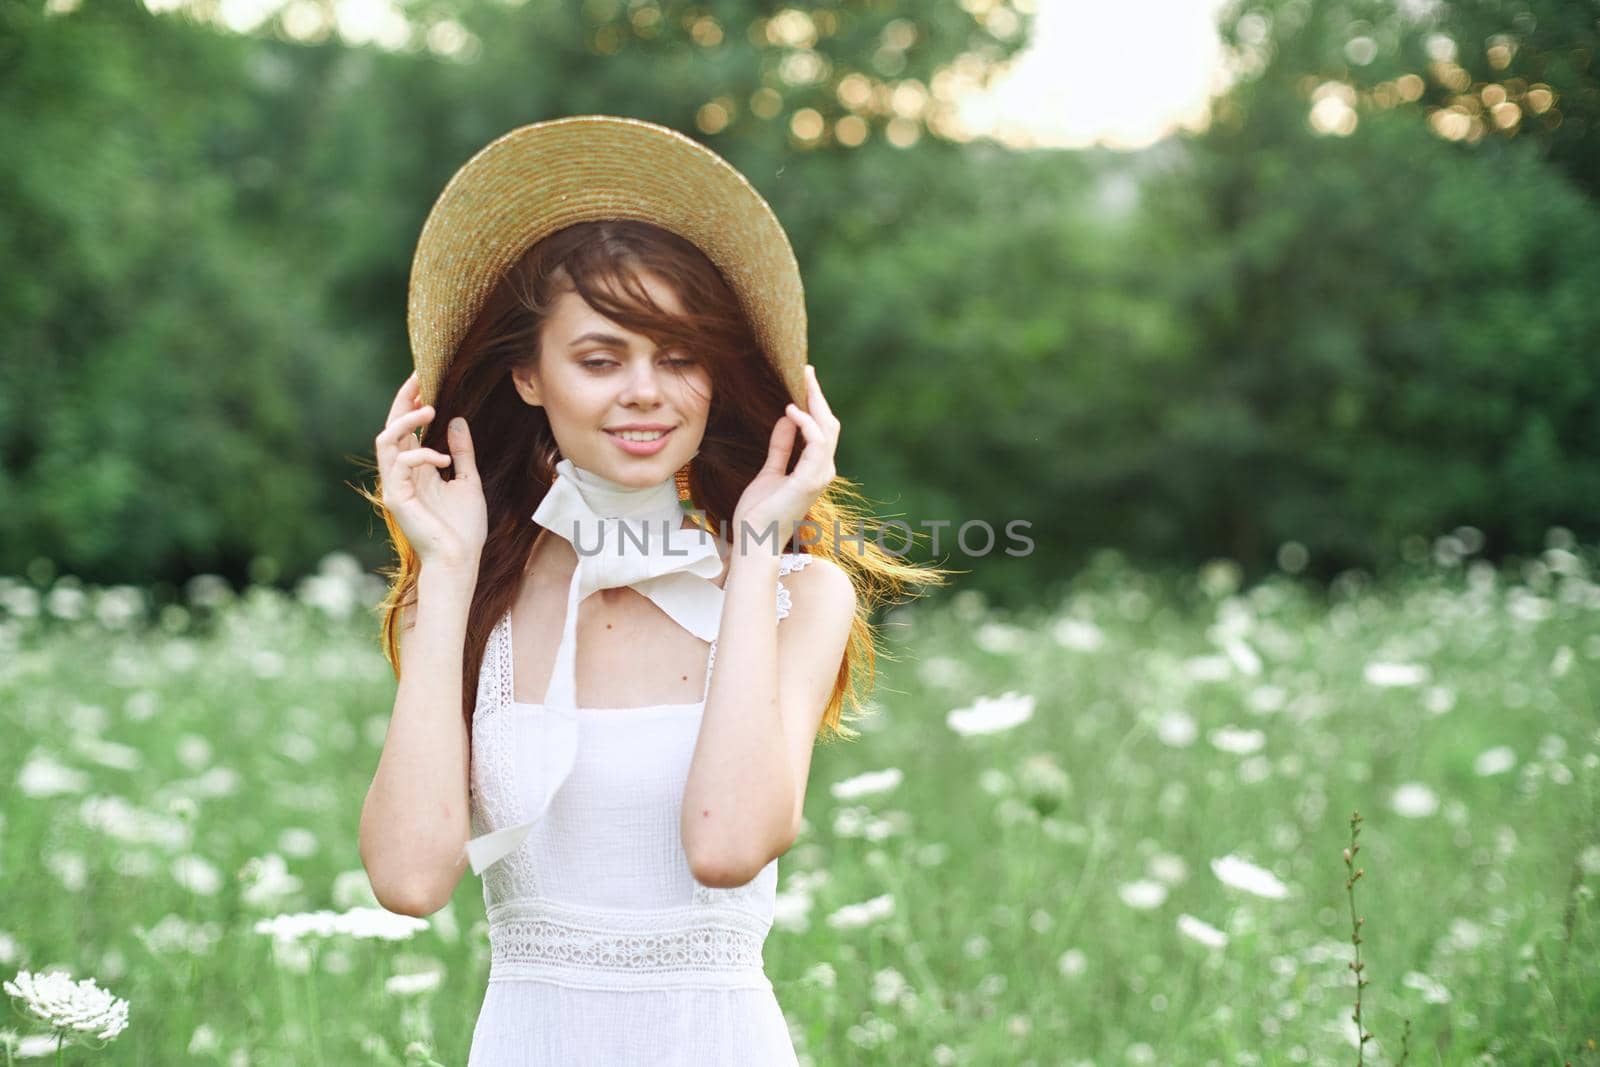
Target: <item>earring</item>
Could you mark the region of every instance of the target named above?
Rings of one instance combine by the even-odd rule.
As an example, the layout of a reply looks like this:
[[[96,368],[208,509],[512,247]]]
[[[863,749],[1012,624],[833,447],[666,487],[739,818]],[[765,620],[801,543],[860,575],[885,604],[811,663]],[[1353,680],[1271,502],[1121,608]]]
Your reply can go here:
[[[690,479],[693,458],[699,454],[698,448],[692,455],[689,461],[684,464],[675,474],[676,486],[680,502],[691,500]]]

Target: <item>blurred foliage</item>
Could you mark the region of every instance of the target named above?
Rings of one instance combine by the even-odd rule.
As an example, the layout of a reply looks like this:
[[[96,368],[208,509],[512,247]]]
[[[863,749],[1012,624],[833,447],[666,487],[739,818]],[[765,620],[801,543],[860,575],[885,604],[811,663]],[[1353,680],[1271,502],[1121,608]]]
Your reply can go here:
[[[384,564],[382,530],[347,483],[361,479],[390,397],[409,369],[404,304],[412,248],[428,209],[450,174],[486,142],[517,125],[565,114],[606,111],[661,122],[700,138],[747,174],[785,222],[806,276],[813,360],[844,427],[838,466],[930,548],[929,520],[947,520],[937,556],[1001,599],[1031,598],[1105,545],[1173,567],[1227,554],[1252,575],[1273,566],[1284,541],[1305,545],[1311,575],[1382,565],[1406,538],[1478,526],[1490,555],[1537,551],[1550,524],[1600,536],[1600,354],[1600,220],[1595,201],[1593,27],[1567,4],[1390,4],[1263,0],[1227,10],[1220,26],[1237,79],[1205,133],[1171,138],[1139,153],[1021,151],[906,132],[897,86],[916,96],[953,66],[981,69],[1018,49],[1026,34],[997,36],[956,1],[923,5],[912,21],[874,5],[773,12],[764,5],[408,5],[430,38],[468,42],[458,57],[222,31],[198,19],[102,0],[52,16],[35,0],[0,0],[0,143],[28,148],[0,154],[3,361],[0,365],[0,571],[20,573],[41,557],[94,581],[180,580],[200,570],[263,581],[295,578],[336,547]],[[871,134],[857,147],[795,138],[796,112],[821,124],[859,113]],[[960,551],[956,526],[985,520],[998,540],[982,559]],[[1012,519],[1030,521],[1031,555],[1006,556]],[[1519,121],[1503,129],[1489,102],[1517,104]]]
[[[1231,0],[1218,26],[1244,79],[1221,107],[1224,120],[1237,120],[1241,110],[1297,110],[1308,96],[1349,85],[1363,108],[1421,111],[1431,129],[1450,139],[1474,144],[1485,139],[1529,141],[1592,197],[1600,194],[1600,1],[1587,0]]]

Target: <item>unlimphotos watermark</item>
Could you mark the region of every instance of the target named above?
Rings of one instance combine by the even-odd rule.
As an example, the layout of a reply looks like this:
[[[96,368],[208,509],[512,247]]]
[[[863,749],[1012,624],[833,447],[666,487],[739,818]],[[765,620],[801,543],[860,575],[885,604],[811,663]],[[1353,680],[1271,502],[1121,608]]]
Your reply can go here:
[[[1030,519],[1010,519],[1003,526],[1006,542],[1003,548],[994,526],[985,520],[923,519],[916,525],[929,534],[928,551],[936,556],[940,552],[941,536],[954,527],[955,544],[966,557],[982,558],[998,550],[1011,557],[1031,556],[1036,542],[1024,532],[1032,528]],[[864,522],[857,520],[852,531],[835,519],[827,531],[815,520],[802,520],[792,537],[796,547],[815,546],[831,535],[834,555],[850,550],[865,556],[868,540],[884,553],[897,558],[908,555],[916,544],[917,529],[904,520],[890,519],[875,523],[876,529],[870,535]],[[594,556],[610,549],[620,555],[632,549],[649,554],[652,523],[647,520],[602,519],[590,546],[577,528],[569,539],[580,556]],[[718,523],[718,535],[741,555],[765,546],[775,556],[785,545],[775,522],[758,529],[745,520],[739,521],[738,543],[730,536],[730,522],[724,519]],[[686,509],[684,514],[694,518],[700,530],[682,529],[663,519],[658,524],[662,555],[687,556],[689,550],[673,547],[673,537],[708,532],[709,516],[701,509]],[[607,536],[606,523],[614,523],[615,536]]]

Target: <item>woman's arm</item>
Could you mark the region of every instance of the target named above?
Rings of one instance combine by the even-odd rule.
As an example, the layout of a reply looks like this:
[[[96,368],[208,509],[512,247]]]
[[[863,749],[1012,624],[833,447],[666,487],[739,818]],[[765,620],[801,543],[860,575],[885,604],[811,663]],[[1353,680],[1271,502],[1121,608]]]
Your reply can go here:
[[[476,582],[477,563],[441,566],[424,561],[418,576],[416,604],[404,609],[399,637],[400,677],[392,715],[377,769],[361,812],[358,850],[378,902],[389,911],[421,917],[435,912],[447,903],[467,866],[463,848],[470,834],[468,738],[461,711],[464,644],[468,614]]]
[[[680,832],[694,877],[704,885],[722,888],[743,885],[792,845],[799,827],[814,742],[844,654],[857,606],[849,575],[833,561],[817,557],[807,568],[785,577],[792,601],[790,616],[779,626],[775,610],[778,557],[759,546],[730,560],[716,661],[684,795]]]
[[[736,548],[729,560],[715,662],[685,788],[680,817],[680,836],[695,879],[714,888],[740,885],[755,856],[779,840],[785,827],[792,790],[777,702],[777,623],[774,600],[780,558],[760,544],[742,553]]]

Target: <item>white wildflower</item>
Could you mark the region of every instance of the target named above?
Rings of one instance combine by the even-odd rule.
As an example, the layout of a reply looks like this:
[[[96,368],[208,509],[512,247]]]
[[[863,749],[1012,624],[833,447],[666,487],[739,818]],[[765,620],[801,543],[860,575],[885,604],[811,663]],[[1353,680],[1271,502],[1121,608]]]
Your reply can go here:
[[[1226,726],[1212,731],[1208,736],[1212,745],[1219,750],[1235,754],[1249,754],[1257,752],[1264,746],[1265,737],[1262,731],[1254,729],[1242,729],[1231,726]]]
[[[403,940],[428,927],[427,919],[396,914],[380,908],[357,907],[341,913],[325,909],[307,913],[283,914],[254,923],[254,932],[272,935],[278,941],[294,942],[308,936],[329,937],[341,935],[365,939]]]
[[[51,852],[46,855],[45,864],[48,870],[57,877],[65,888],[72,892],[77,892],[83,889],[87,882],[88,865],[84,856],[75,852]]]
[[[220,1038],[215,1029],[208,1024],[202,1023],[194,1030],[187,1048],[188,1054],[192,1056],[215,1054],[221,1050],[221,1043]]]
[[[1391,807],[1397,814],[1411,818],[1420,818],[1430,816],[1438,810],[1439,804],[1437,795],[1426,785],[1419,783],[1405,783],[1396,788],[1391,796]]]
[[[1246,784],[1253,784],[1264,780],[1271,775],[1272,762],[1264,756],[1256,755],[1243,760],[1239,765],[1238,774],[1240,781]]]
[[[1188,866],[1181,856],[1172,853],[1160,852],[1151,856],[1147,863],[1147,871],[1151,877],[1170,886],[1183,882],[1188,876]]]
[[[264,856],[252,858],[245,863],[239,873],[240,879],[246,883],[241,898],[250,907],[265,907],[299,891],[302,886],[301,879],[289,873],[284,858],[276,853],[270,853]]]
[[[55,1033],[25,1035],[16,1043],[13,1055],[17,1059],[29,1059],[50,1057],[58,1052],[58,1047],[63,1041],[63,1036]]]
[[[270,918],[257,920],[253,927],[255,932],[272,936],[276,941],[292,943],[308,937],[330,937],[340,932],[338,924],[339,913],[325,909],[312,912],[279,914]]]
[[[294,858],[306,858],[316,853],[320,845],[315,834],[307,828],[291,827],[284,830],[279,835],[278,844],[281,851]]]
[[[858,928],[893,914],[895,906],[895,900],[893,894],[884,894],[861,903],[844,906],[827,917],[827,924],[836,929],[849,929]]]
[[[381,908],[353,908],[341,914],[339,931],[359,939],[377,939],[395,941],[408,939],[416,933],[428,928],[429,922],[425,919],[393,913]]]
[[[1287,887],[1271,872],[1233,855],[1210,860],[1210,866],[1215,876],[1225,884],[1265,898],[1278,899],[1288,896]]]
[[[133,935],[153,953],[158,955],[184,953],[198,956],[209,954],[222,939],[223,933],[221,925],[215,922],[193,923],[176,914],[167,914],[151,928],[133,927]]]
[[[1404,986],[1421,992],[1425,1003],[1444,1004],[1451,1001],[1451,995],[1447,988],[1427,974],[1416,971],[1409,971],[1400,979]]]
[[[803,889],[789,889],[775,894],[773,924],[783,930],[794,933],[804,933],[810,928],[809,916],[814,903],[812,895]]]
[[[1010,624],[991,621],[981,624],[974,633],[974,642],[984,651],[997,654],[1011,654],[1019,651],[1025,646],[1027,631]]]
[[[883,793],[895,789],[903,780],[903,773],[897,768],[888,768],[883,770],[864,773],[833,784],[830,790],[833,796],[840,799],[853,799],[864,796]]]
[[[1506,606],[1509,614],[1522,621],[1536,622],[1548,619],[1554,611],[1554,603],[1549,599],[1532,594],[1518,588],[1513,588],[1507,593]]]
[[[869,810],[859,805],[837,809],[833,817],[832,830],[835,835],[844,838],[856,838],[864,836],[866,820],[871,816]]]
[[[1156,737],[1165,745],[1176,748],[1186,747],[1193,743],[1198,734],[1198,727],[1193,717],[1183,710],[1170,710],[1162,714],[1156,725]]]
[[[1281,710],[1287,702],[1288,692],[1283,686],[1269,684],[1256,687],[1249,692],[1247,699],[1252,710],[1262,714],[1269,714]]]
[[[1456,950],[1465,952],[1477,949],[1484,943],[1486,936],[1484,927],[1467,918],[1456,917],[1451,922],[1448,934],[1444,942]]]
[[[1428,680],[1429,672],[1427,666],[1419,664],[1379,661],[1375,661],[1366,665],[1363,678],[1370,684],[1382,687],[1396,687],[1420,685]]]
[[[1119,885],[1118,893],[1123,903],[1138,910],[1149,910],[1160,906],[1167,897],[1167,888],[1162,883],[1147,879],[1141,879]]]
[[[18,775],[17,788],[27,797],[45,797],[73,793],[82,793],[88,789],[90,780],[85,772],[62,764],[51,754],[42,750],[35,750],[28,758]]]
[[[1239,589],[1243,578],[1242,566],[1234,560],[1223,558],[1215,558],[1203,563],[1197,572],[1197,581],[1202,590],[1211,597],[1218,598],[1229,596]]]
[[[1061,801],[1071,790],[1070,776],[1049,753],[1036,753],[1023,759],[1019,773],[1019,784],[1022,791],[1037,805],[1042,801]]]
[[[829,962],[819,962],[807,970],[801,977],[801,981],[824,988],[833,988],[837,980],[836,970]]]
[[[1190,657],[1183,662],[1183,670],[1191,679],[1199,681],[1222,681],[1229,677],[1232,669],[1230,660],[1226,656],[1212,654]]]
[[[85,824],[129,844],[156,844],[173,851],[181,850],[189,846],[192,836],[191,825],[178,819],[140,809],[118,796],[93,795],[84,799],[79,807],[79,818]]]
[[[1423,706],[1430,714],[1435,716],[1445,714],[1453,708],[1456,700],[1456,693],[1447,686],[1437,685],[1431,685],[1423,693]]]
[[[38,975],[23,969],[13,980],[3,983],[4,991],[18,1000],[20,1008],[53,1029],[77,1035],[91,1034],[102,1040],[111,1040],[127,1027],[129,1003],[98,987],[93,977],[75,981],[65,971]]]
[[[1181,933],[1202,944],[1214,948],[1224,947],[1228,941],[1228,935],[1221,930],[1195,917],[1186,913],[1178,915],[1177,928]]]
[[[74,735],[73,748],[83,757],[101,766],[119,770],[137,770],[142,764],[142,753],[134,747],[119,743],[107,741],[89,734]]]
[[[178,740],[176,751],[179,760],[188,770],[197,772],[208,766],[211,762],[213,749],[209,741],[202,736],[194,734],[184,734]]]
[[[1223,650],[1236,669],[1242,674],[1249,676],[1258,676],[1262,670],[1262,662],[1259,656],[1247,643],[1237,638],[1231,638],[1224,643]]]
[[[978,786],[986,793],[992,796],[1003,796],[1008,794],[1012,791],[1014,784],[1010,776],[1003,771],[996,768],[987,768],[978,775]]]
[[[190,854],[179,857],[173,864],[172,871],[173,876],[178,883],[197,895],[211,896],[217,893],[223,882],[223,877],[217,867],[204,858],[197,855]]]
[[[1093,623],[1066,616],[1052,625],[1052,635],[1056,642],[1065,648],[1077,651],[1092,652],[1102,647],[1105,639],[1103,631]]]
[[[962,662],[951,657],[935,655],[919,662],[917,668],[918,675],[922,682],[931,688],[955,689],[965,682],[970,673]]]
[[[1490,776],[1503,773],[1513,768],[1517,762],[1515,752],[1508,746],[1502,745],[1486,750],[1479,754],[1474,763],[1475,773],[1480,776]]]
[[[895,1002],[908,987],[908,983],[902,973],[893,967],[886,967],[874,973],[872,997],[876,1003],[885,1005]]]
[[[1010,729],[1032,718],[1035,704],[1034,698],[1014,691],[1009,691],[998,697],[981,697],[971,706],[953,710],[947,714],[947,725],[963,737],[994,733]]]
[[[397,974],[388,978],[385,983],[386,992],[396,996],[411,996],[433,991],[438,988],[442,980],[442,971],[432,970],[411,974]]]

